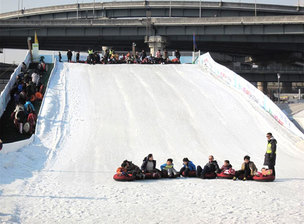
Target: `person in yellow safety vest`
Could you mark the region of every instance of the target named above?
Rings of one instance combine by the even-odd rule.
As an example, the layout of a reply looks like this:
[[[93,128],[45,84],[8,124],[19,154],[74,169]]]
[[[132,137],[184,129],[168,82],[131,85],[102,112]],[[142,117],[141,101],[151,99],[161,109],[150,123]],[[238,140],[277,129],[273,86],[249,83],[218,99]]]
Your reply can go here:
[[[114,54],[114,50],[111,49],[109,53],[109,54],[111,58]]]
[[[266,137],[267,137],[268,142],[267,146],[267,150],[265,154],[264,165],[267,165],[269,169],[271,169],[273,170],[273,174],[275,177],[275,172],[276,154],[276,148],[277,142],[274,138],[272,134],[273,133],[267,133]]]
[[[93,53],[93,49],[89,49],[88,52],[89,55],[93,55],[94,51]]]

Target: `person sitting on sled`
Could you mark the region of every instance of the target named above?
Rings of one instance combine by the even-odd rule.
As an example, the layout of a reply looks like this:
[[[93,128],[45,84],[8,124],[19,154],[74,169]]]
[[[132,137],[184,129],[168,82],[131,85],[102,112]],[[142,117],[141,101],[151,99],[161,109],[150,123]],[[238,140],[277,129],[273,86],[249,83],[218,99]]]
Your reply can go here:
[[[221,167],[220,171],[221,169],[221,172],[223,172],[232,168],[232,165],[231,165],[229,160],[225,160],[224,163],[225,164]]]
[[[177,176],[178,173],[177,172],[174,168],[173,159],[169,158],[165,164],[161,165],[161,167],[160,167],[162,172],[164,175],[165,176],[173,177]]]
[[[239,170],[235,172],[235,177],[234,175],[233,180],[236,180],[237,178],[242,179],[245,181],[248,179],[252,179],[252,178],[255,174],[257,172],[257,168],[254,163],[255,162],[250,161],[250,158],[247,154],[244,158],[244,163],[242,165],[241,170]]]
[[[125,160],[124,159],[123,164],[126,163],[128,164],[127,168],[127,172],[128,174],[132,174],[132,176],[133,176],[137,179],[144,179],[144,175],[139,167],[133,163],[132,162],[132,161]]]
[[[228,175],[235,175],[235,171],[236,170],[232,169],[232,165],[231,165],[229,160],[224,160],[224,165],[221,167],[220,172]]]
[[[198,166],[197,169],[197,177],[199,177],[203,179],[204,179],[206,174],[213,173],[220,173],[220,171],[217,161],[215,160],[214,159],[213,155],[210,155],[209,157],[209,161],[204,167],[204,169],[201,168],[201,166]]]
[[[129,165],[128,163],[124,161],[121,165],[122,166],[118,168],[116,172],[119,176],[124,176],[122,175],[129,177],[127,169]]]
[[[155,178],[160,178],[161,176],[161,172],[157,169],[156,168],[156,160],[153,159],[153,155],[151,154],[148,155],[148,156],[144,158],[143,163],[141,167],[141,169],[144,174],[148,173],[152,174],[152,177]]]
[[[196,171],[196,167],[191,160],[190,162],[188,158],[184,158],[183,161],[183,165],[185,165],[181,168],[180,173],[182,175],[185,177],[188,177],[189,176],[189,172],[192,171]]]

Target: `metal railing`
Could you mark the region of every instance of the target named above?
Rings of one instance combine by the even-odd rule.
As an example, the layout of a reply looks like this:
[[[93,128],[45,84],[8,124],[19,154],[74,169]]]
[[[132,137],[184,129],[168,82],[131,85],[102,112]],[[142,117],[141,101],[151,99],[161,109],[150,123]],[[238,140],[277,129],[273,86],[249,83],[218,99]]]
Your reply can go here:
[[[255,68],[250,66],[251,65],[245,66],[243,65],[239,66],[229,65],[225,65],[234,71],[245,72],[282,72],[304,72],[304,67],[286,66],[260,66]]]

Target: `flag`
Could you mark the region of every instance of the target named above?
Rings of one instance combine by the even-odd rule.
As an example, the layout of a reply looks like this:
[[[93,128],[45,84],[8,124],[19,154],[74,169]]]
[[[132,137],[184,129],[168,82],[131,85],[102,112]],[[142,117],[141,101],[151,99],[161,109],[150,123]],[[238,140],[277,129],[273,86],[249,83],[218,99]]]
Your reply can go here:
[[[197,49],[196,40],[195,33],[193,33],[193,51],[195,52]]]
[[[36,30],[35,32],[35,39],[34,43],[38,44],[38,40]]]

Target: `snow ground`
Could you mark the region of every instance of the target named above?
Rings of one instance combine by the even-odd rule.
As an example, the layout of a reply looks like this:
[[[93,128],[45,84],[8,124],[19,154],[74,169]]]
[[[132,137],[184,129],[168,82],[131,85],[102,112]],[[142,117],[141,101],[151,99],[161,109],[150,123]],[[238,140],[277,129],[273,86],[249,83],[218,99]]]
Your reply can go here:
[[[198,65],[94,65],[62,63],[58,68],[51,80],[41,113],[37,136],[33,144],[14,153],[0,154],[0,222],[7,223],[211,223],[303,223],[304,217],[304,159],[303,142],[277,123],[271,116],[242,95],[208,74]],[[222,166],[223,159],[229,159],[237,170],[240,166],[244,155],[249,154],[258,167],[262,167],[266,144],[265,133],[272,131],[278,142],[277,167],[277,180],[271,183],[247,182],[226,180],[174,179],[150,180],[127,183],[115,182],[112,177],[116,169],[124,159],[128,159],[139,165],[144,157],[149,153],[153,153],[159,167],[167,158],[172,157],[177,169],[181,168],[182,158],[187,157],[197,165],[202,165],[207,162],[208,155],[212,153]]]

